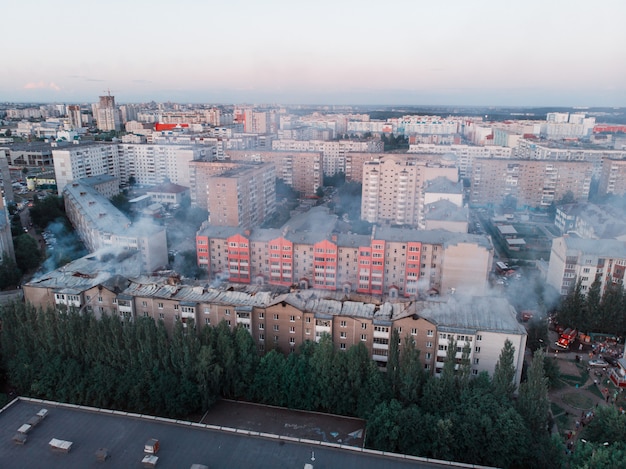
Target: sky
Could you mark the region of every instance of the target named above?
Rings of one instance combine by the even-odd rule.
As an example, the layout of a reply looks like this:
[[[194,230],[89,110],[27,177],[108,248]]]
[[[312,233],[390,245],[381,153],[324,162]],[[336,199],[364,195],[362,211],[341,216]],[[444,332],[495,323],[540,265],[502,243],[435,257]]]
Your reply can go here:
[[[626,0],[587,0],[384,0],[167,0],[18,0],[2,6],[0,69],[0,102],[94,102],[109,89],[119,103],[163,101],[198,103],[365,104],[534,106],[626,106]]]

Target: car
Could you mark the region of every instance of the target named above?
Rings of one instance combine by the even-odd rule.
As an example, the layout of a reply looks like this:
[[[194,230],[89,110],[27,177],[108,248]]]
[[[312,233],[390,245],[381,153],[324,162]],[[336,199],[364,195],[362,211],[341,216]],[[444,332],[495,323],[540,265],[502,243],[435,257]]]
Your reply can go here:
[[[593,367],[606,367],[608,366],[608,362],[603,359],[593,359],[588,361],[588,366]]]
[[[618,365],[618,359],[617,359],[613,357],[604,357],[604,360],[606,360],[610,366],[617,367]]]

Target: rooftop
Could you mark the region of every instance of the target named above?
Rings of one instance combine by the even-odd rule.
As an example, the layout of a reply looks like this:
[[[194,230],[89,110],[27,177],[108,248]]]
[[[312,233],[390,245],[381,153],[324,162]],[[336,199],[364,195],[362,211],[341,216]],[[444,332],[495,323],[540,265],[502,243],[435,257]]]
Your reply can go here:
[[[354,447],[244,430],[227,429],[223,427],[114,411],[20,398],[4,408],[0,414],[0,466],[4,469],[21,469],[25,467],[45,467],[49,469],[76,467],[86,468],[93,467],[120,468],[139,467],[144,456],[144,444],[150,439],[159,439],[158,468],[189,468],[194,464],[202,464],[214,468],[257,468],[302,467],[314,457],[316,467],[336,467],[365,469],[378,467],[415,469],[441,467],[420,458],[387,455]],[[24,446],[11,441],[18,429],[42,408],[49,410],[47,416],[27,434],[27,440]],[[53,438],[72,442],[71,450],[67,453],[51,450],[49,443]],[[111,457],[100,463],[96,458],[96,452],[105,447]],[[448,467],[461,467],[448,463]]]

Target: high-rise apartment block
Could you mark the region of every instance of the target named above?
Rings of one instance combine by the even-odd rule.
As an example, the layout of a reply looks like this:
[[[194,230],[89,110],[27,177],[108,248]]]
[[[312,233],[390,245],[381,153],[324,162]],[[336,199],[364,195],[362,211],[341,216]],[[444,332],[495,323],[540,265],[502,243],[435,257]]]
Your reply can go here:
[[[566,295],[575,285],[577,281],[581,282],[582,290],[585,294],[596,280],[600,281],[601,292],[605,292],[610,285],[623,285],[626,268],[626,242],[613,239],[583,239],[572,236],[565,236],[553,240],[547,277],[547,283],[555,288],[562,295]]]
[[[516,158],[517,159],[479,159],[474,162],[471,179],[470,205],[477,206],[500,205],[509,197],[515,199],[518,208],[546,208],[551,204],[561,199],[566,193],[571,192],[575,200],[584,202],[588,199],[593,170],[592,162],[578,161],[529,160]]]
[[[189,162],[202,157],[207,149],[198,146],[121,144],[110,144],[90,143],[54,149],[53,154],[54,165],[59,196],[69,181],[82,178],[106,174],[117,177],[121,186],[127,184],[132,175],[138,184],[155,185],[168,180],[173,183],[188,187],[190,186]]]
[[[323,171],[324,175],[331,176],[339,172],[345,172],[346,167],[345,163],[346,159],[346,154],[350,152],[368,152],[375,153],[383,151],[383,143],[379,140],[373,140],[359,141],[344,140],[336,141],[328,141],[310,140],[306,141],[292,140],[274,140],[272,143],[272,150],[281,151],[310,152],[321,152],[323,156]]]
[[[67,105],[67,114],[69,118],[70,129],[78,129],[83,127],[81,109],[79,105]]]
[[[115,104],[115,97],[110,95],[99,97],[99,102],[96,108],[96,121],[98,129],[105,132],[114,131],[120,131],[120,116]]]
[[[292,188],[302,196],[314,196],[319,188],[323,186],[322,162],[323,158],[322,154],[318,152],[276,151],[242,150],[227,150],[225,155],[233,161],[256,161],[269,162],[274,164],[276,168],[276,176]]]
[[[424,191],[426,182],[443,176],[454,183],[458,182],[458,171],[454,165],[432,164],[416,156],[406,155],[388,155],[381,159],[366,162],[363,166],[363,178],[361,212],[361,218],[371,223],[382,223],[405,226],[418,227],[423,219],[424,211]]]
[[[5,261],[5,256],[15,261],[15,255],[10,222],[8,211],[4,204],[4,199],[0,193],[0,262]],[[10,185],[11,180],[9,177],[8,184]],[[7,182],[7,179],[3,180]],[[1,154],[0,158],[2,158]]]
[[[234,226],[248,229],[261,225],[276,209],[276,203],[275,182],[276,176],[274,164],[269,163],[258,163],[239,166],[209,178],[208,202],[209,222],[216,226]]]
[[[626,159],[610,157],[605,157],[602,161],[600,180],[598,190],[599,195],[607,195],[611,194],[616,195],[622,195],[626,194]]]

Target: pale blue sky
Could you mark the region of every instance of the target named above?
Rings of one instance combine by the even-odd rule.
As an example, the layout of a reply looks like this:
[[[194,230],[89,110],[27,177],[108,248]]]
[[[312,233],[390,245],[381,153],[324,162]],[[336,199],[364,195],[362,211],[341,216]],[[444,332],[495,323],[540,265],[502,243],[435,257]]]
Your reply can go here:
[[[160,101],[233,103],[428,104],[626,106],[626,0],[552,0],[427,0],[264,0],[107,0],[13,0],[1,8],[0,101],[94,102],[108,88],[119,102]]]

